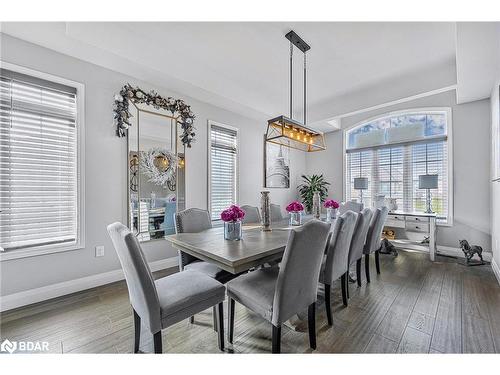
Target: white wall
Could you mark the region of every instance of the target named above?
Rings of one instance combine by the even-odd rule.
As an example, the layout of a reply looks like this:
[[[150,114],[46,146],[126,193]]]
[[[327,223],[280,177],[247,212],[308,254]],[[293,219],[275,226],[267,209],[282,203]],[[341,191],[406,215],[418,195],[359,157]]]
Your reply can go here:
[[[196,117],[196,141],[186,154],[186,206],[207,208],[207,120],[213,120],[240,128],[240,203],[258,205],[263,184],[263,135],[267,119],[258,122],[208,104],[171,92],[166,88],[139,81],[133,78],[0,33],[1,43],[1,60],[80,82],[85,85],[85,101],[86,163],[85,178],[86,202],[85,206],[86,222],[86,248],[79,250],[0,262],[1,276],[0,295],[7,295],[40,287],[119,269],[119,263],[106,232],[106,226],[115,221],[126,222],[127,214],[126,191],[127,187],[126,172],[126,139],[116,138],[112,118],[113,95],[127,82],[147,90],[154,89],[162,95],[182,98],[191,105]],[[291,151],[291,189],[272,189],[271,200],[282,205],[297,196],[295,188],[299,177],[305,170],[305,154],[298,151]],[[177,255],[166,241],[159,240],[143,245],[149,262]],[[105,245],[105,257],[94,258],[94,247],[98,245]]]
[[[439,227],[437,235],[438,245],[458,247],[458,239],[467,238],[470,242],[481,245],[487,251],[491,251],[491,239],[490,214],[491,210],[489,178],[490,164],[490,108],[488,99],[460,105],[456,105],[456,98],[454,90],[381,109],[343,118],[341,122],[344,129],[366,119],[385,113],[409,108],[428,107],[452,107],[453,129],[454,181],[454,227]],[[307,173],[323,173],[333,185],[333,198],[342,199],[343,189],[342,155],[343,151],[342,138],[342,130],[327,135],[327,152],[307,155]]]
[[[492,243],[493,258],[494,262],[493,267],[496,268],[498,281],[500,282],[500,258],[500,181],[491,183],[491,207]],[[498,80],[493,87],[491,95],[491,119],[492,141],[494,136],[499,136],[499,134],[493,134],[493,126],[500,123],[499,92],[500,80]],[[493,177],[493,163],[494,159],[493,146],[491,149],[491,165],[492,163],[491,177]]]

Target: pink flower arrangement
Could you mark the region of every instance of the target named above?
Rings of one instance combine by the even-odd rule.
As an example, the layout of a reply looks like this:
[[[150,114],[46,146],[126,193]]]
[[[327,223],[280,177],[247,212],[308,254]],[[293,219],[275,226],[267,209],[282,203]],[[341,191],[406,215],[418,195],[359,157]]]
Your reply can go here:
[[[235,222],[240,220],[244,218],[245,214],[245,213],[239,206],[235,205],[231,205],[230,207],[223,211],[222,212],[220,216],[222,221],[227,222]]]
[[[299,212],[304,210],[304,208],[303,204],[297,201],[293,201],[286,207],[286,211],[289,212]]]
[[[339,203],[337,201],[330,199],[329,199],[324,202],[324,206],[325,208],[329,208],[338,209],[339,207]]]

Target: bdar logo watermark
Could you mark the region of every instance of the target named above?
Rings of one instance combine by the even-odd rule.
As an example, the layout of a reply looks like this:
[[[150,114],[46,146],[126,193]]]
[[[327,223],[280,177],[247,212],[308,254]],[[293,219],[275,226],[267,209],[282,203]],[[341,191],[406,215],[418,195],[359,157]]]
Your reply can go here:
[[[41,352],[49,350],[49,343],[42,341],[12,341],[5,339],[0,345],[0,352],[6,352],[11,354],[17,352]]]
[[[11,342],[10,340],[6,339],[0,345],[0,351],[4,352],[8,352],[12,354],[12,353],[16,351],[17,347],[17,342]]]

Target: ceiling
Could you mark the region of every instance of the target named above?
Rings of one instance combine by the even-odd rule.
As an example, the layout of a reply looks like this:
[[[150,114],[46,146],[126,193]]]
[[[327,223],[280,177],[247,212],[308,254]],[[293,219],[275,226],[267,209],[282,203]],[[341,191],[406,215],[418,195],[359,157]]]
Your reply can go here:
[[[288,112],[289,68],[289,44],[283,35],[293,29],[312,46],[307,55],[308,77],[308,118],[323,131],[333,130],[326,121],[337,114],[328,112],[329,104],[346,95],[418,72],[455,65],[456,47],[456,23],[339,23],[292,23],[288,22],[266,23],[109,23],[2,23],[3,32],[84,60],[151,81],[181,93],[260,120]],[[294,84],[294,116],[302,116],[302,54],[295,49]]]

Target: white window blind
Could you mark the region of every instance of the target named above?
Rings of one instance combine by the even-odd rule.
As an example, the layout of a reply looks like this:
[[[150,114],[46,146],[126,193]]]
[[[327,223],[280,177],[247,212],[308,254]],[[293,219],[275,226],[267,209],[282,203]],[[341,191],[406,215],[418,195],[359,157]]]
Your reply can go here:
[[[76,89],[71,87],[2,69],[0,75],[0,247],[5,250],[34,247],[53,244],[76,244],[78,234],[77,141],[77,116]]]
[[[237,164],[238,152],[237,131],[214,124],[210,124],[210,198],[210,208],[211,216],[213,221],[220,220],[220,213],[225,209],[232,204],[236,204],[237,196]]]
[[[363,200],[366,206],[372,207],[376,195],[383,195],[387,198],[396,198],[398,209],[410,212],[426,212],[426,190],[419,188],[419,176],[427,174],[438,174],[438,188],[431,190],[432,202],[432,207],[438,216],[438,223],[444,224],[451,221],[451,216],[449,190],[449,172],[447,125],[446,116],[435,111],[431,115],[420,114],[407,114],[394,117],[385,117],[357,127],[347,133],[347,142],[349,146],[346,151],[346,200],[359,199],[360,191],[354,189],[354,177],[367,177],[369,182],[368,190],[363,190]],[[371,146],[367,146],[371,131],[379,135],[382,128],[389,136],[392,129],[396,129],[405,137],[404,141],[398,140],[393,142],[387,141]],[[410,130],[398,130],[406,127]],[[413,133],[414,141],[409,135]]]

